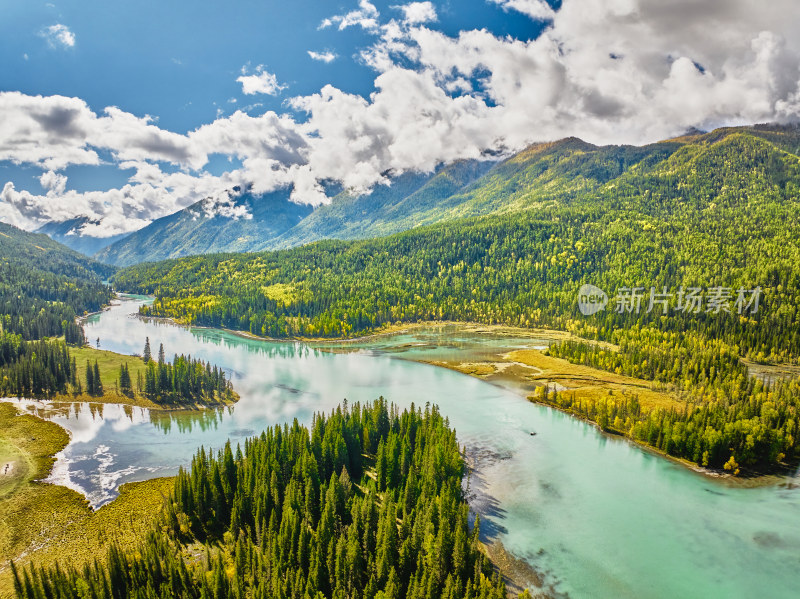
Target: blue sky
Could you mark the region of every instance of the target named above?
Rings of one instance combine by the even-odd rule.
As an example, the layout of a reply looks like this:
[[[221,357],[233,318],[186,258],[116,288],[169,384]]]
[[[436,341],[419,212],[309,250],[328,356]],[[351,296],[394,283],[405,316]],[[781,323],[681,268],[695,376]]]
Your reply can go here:
[[[374,89],[374,71],[358,59],[358,51],[371,43],[374,36],[360,28],[319,27],[323,20],[356,8],[355,3],[302,0],[291,2],[256,0],[173,2],[147,0],[129,3],[86,0],[64,0],[53,2],[4,2],[0,33],[0,60],[6,66],[0,79],[0,90],[13,90],[32,95],[60,95],[80,97],[97,113],[112,105],[134,114],[154,116],[161,127],[183,133],[238,109],[253,115],[269,110],[281,112],[291,110],[285,103],[287,97],[314,93],[327,84],[367,97]],[[438,29],[452,36],[465,29],[485,28],[496,35],[533,40],[545,24],[491,2],[455,3],[435,2]],[[66,168],[71,190],[86,191],[124,184],[131,172],[112,166]],[[261,64],[286,88],[275,95],[245,95],[237,79],[248,66],[252,72]],[[0,178],[39,194],[44,191],[38,180],[41,169],[6,163],[0,163]],[[73,45],[51,40],[46,33],[49,27],[64,25],[75,39]],[[373,2],[379,11],[399,18],[398,2]],[[228,159],[217,155],[207,169],[217,174],[230,166]],[[308,51],[336,57],[329,62],[312,59]]]
[[[660,139],[688,128],[796,118],[798,111],[798,8],[788,0],[778,0],[767,9],[750,0],[696,2],[675,0],[670,10],[654,0],[563,0],[473,0],[403,3],[362,0],[273,2],[264,0],[103,2],[82,0],[38,1],[0,1],[0,218],[26,228],[87,213],[103,223],[87,233],[104,236],[137,227],[234,184],[253,184],[258,191],[292,185],[295,201],[324,202],[319,181],[334,180],[363,191],[385,182],[382,173],[432,169],[439,162],[479,156],[488,150],[514,151],[531,143],[574,134],[596,143],[640,143]]]
[[[4,90],[16,90],[29,94],[78,96],[97,112],[112,104],[136,115],[155,115],[161,127],[184,133],[235,109],[283,111],[285,97],[314,93],[327,84],[365,96],[374,91],[374,71],[357,59],[358,51],[372,42],[374,36],[355,26],[342,31],[336,27],[318,28],[325,18],[356,8],[355,3],[318,0],[296,0],[292,2],[256,0],[174,2],[166,1],[115,2],[87,0],[58,0],[54,2],[9,2],[0,25],[0,58],[5,66],[0,84]],[[485,28],[496,35],[533,40],[544,26],[517,12],[505,10],[495,2],[434,2],[438,15],[437,29],[455,36],[460,30]],[[263,65],[287,88],[276,96],[245,96],[236,80],[245,65]],[[76,38],[73,47],[50,44],[42,32],[57,23],[66,25]],[[398,2],[373,2],[380,13],[399,18]],[[307,52],[335,53],[338,57],[329,63],[312,59]]]

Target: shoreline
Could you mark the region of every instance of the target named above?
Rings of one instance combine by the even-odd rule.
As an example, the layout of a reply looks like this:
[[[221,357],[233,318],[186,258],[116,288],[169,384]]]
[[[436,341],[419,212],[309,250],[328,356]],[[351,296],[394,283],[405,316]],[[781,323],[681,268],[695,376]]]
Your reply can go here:
[[[65,485],[47,480],[56,465],[57,456],[72,440],[72,433],[61,425],[26,409],[31,404],[42,406],[42,400],[20,400],[16,398],[0,398],[0,404],[13,407],[17,417],[34,418],[36,430],[56,428],[61,441],[49,447],[43,466],[30,474],[27,484],[34,490],[35,496],[25,500],[30,503],[45,500],[54,520],[72,519],[66,524],[72,530],[85,524],[91,528],[96,541],[86,547],[93,554],[101,556],[107,543],[118,538],[114,535],[107,535],[102,530],[101,522],[110,518],[106,525],[115,525],[122,515],[131,520],[125,526],[135,531],[143,531],[152,517],[151,509],[161,506],[166,492],[172,487],[175,476],[161,476],[138,482],[125,483],[119,487],[117,497],[97,508],[92,508],[84,495]],[[498,539],[480,540],[481,549],[505,582],[507,599],[513,599],[528,588],[535,599],[553,599],[552,590],[545,589],[543,575],[532,565],[509,552]],[[34,559],[40,564],[44,560],[56,560],[77,543],[86,543],[89,539],[75,539],[63,533],[53,533],[42,539],[32,536],[24,548],[12,558],[23,563]],[[463,480],[467,481],[481,474],[481,467],[474,458],[464,455],[464,460],[467,467]],[[0,590],[10,585],[8,562],[0,561]],[[10,495],[0,498],[0,514],[14,497],[15,488]],[[57,504],[49,501],[50,496],[59,497]],[[131,531],[127,531],[126,540],[131,541]],[[139,495],[149,506],[143,507]],[[58,402],[62,405],[76,402]],[[471,511],[473,506],[467,498]]]
[[[524,393],[520,390],[531,382],[513,370],[517,362],[503,362],[509,366],[501,370],[488,373],[478,368],[483,364],[474,362],[456,363],[422,360],[411,358],[402,358],[451,370],[481,380],[517,394],[523,399],[533,404],[552,409],[592,426],[599,433],[611,439],[622,440],[641,450],[679,465],[708,480],[728,487],[745,488],[754,488],[776,486],[793,478],[789,470],[785,473],[745,473],[735,476],[728,472],[707,468],[685,459],[672,456],[652,446],[642,443],[623,434],[603,430],[596,422],[571,412],[551,403],[538,400],[533,394]],[[493,379],[487,378],[500,373],[504,376]],[[516,388],[508,383],[509,379],[520,386]],[[494,366],[496,363],[484,362],[485,366]],[[522,365],[529,369],[534,367]]]
[[[356,337],[309,337],[299,336],[280,338],[256,335],[247,331],[204,325],[187,323],[173,317],[146,315],[134,311],[133,316],[140,319],[167,322],[176,326],[193,329],[223,331],[232,335],[252,340],[274,343],[302,343],[318,345],[353,344],[404,333],[421,328],[425,328],[449,326],[459,327],[468,332],[482,332],[520,337],[538,338],[542,336],[563,339],[576,338],[573,334],[563,330],[542,328],[525,328],[499,324],[485,324],[481,322],[440,320],[389,324],[376,331]]]
[[[24,402],[41,405],[43,407],[51,406],[56,407],[78,404],[95,405],[116,405],[128,408],[137,408],[160,412],[198,412],[223,408],[235,405],[239,397],[237,392],[237,399],[231,402],[224,401],[214,404],[201,404],[170,406],[161,405],[143,398],[127,398],[115,395],[99,397],[84,394],[77,396],[68,394],[55,396],[51,398],[21,397],[0,397],[0,402],[20,405]],[[127,401],[120,401],[121,398],[130,399]]]
[[[744,473],[737,476],[723,470],[707,468],[683,458],[670,455],[654,447],[630,438],[623,434],[603,430],[596,422],[573,413],[558,406],[537,400],[531,396],[526,399],[531,403],[556,410],[564,414],[590,425],[600,433],[611,439],[623,440],[641,450],[674,463],[717,483],[736,488],[756,488],[774,486],[793,477],[789,474],[774,474]]]
[[[622,439],[640,449],[684,467],[707,479],[728,486],[743,488],[754,488],[776,485],[792,477],[788,472],[784,474],[768,473],[745,473],[737,477],[727,472],[707,468],[685,459],[669,455],[655,448],[620,434],[602,430],[597,423],[549,403],[539,401],[532,396],[521,392],[521,387],[528,386],[529,382],[514,371],[514,366],[530,367],[524,364],[506,360],[506,355],[501,354],[497,362],[463,362],[456,364],[445,362],[402,357],[407,360],[445,368],[468,375],[512,391],[527,401],[553,409],[591,425],[600,433],[611,438]],[[383,337],[388,337],[424,328],[454,326],[468,332],[503,334],[510,336],[558,340],[574,338],[573,334],[566,331],[542,328],[531,329],[502,325],[492,325],[473,322],[439,321],[426,321],[388,325],[379,331],[353,338],[321,338],[307,337],[279,338],[263,337],[247,332],[218,327],[186,324],[169,317],[146,316],[136,313],[137,318],[167,321],[178,326],[210,330],[221,330],[236,336],[252,340],[274,343],[304,343],[316,345],[325,351],[335,351],[340,348],[326,346],[355,344]],[[519,384],[520,388],[515,388],[504,383],[502,379],[510,379]],[[488,379],[494,374],[503,374],[500,380]],[[482,371],[482,366],[489,366],[493,372]],[[643,380],[639,384],[644,387],[649,383]]]

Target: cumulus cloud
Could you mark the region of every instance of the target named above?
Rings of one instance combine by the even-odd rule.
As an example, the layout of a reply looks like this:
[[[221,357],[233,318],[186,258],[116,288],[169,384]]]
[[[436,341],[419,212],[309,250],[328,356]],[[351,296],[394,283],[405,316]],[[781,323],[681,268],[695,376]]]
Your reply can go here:
[[[7,183],[0,195],[0,219],[25,226],[87,214],[97,223],[92,234],[109,235],[133,229],[146,222],[238,185],[260,193],[291,186],[293,201],[315,204],[326,202],[322,181],[336,181],[353,190],[366,190],[405,170],[430,171],[442,162],[522,149],[528,143],[575,135],[594,143],[644,143],[666,138],[692,127],[707,129],[720,125],[799,120],[800,104],[800,16],[792,0],[775,0],[767,5],[753,0],[708,1],[676,0],[668,5],[656,0],[565,0],[557,10],[537,0],[491,0],[500,6],[546,22],[542,33],[530,41],[497,36],[486,30],[462,31],[453,37],[437,30],[424,1],[402,6],[403,18],[383,20],[373,4],[361,0],[357,9],[322,23],[342,29],[358,25],[373,34],[373,42],[360,53],[360,60],[375,70],[374,91],[367,98],[327,85],[314,94],[292,98],[286,104],[303,117],[269,111],[254,117],[241,110],[182,135],[160,128],[154,120],[111,107],[96,114],[79,98],[29,96],[16,92],[0,93],[0,159],[41,167],[44,195],[35,195]],[[70,164],[98,164],[108,152],[119,167],[135,171],[122,189],[85,193],[72,192],[60,171]],[[250,89],[281,91],[277,80],[260,65],[253,74],[241,74]],[[236,169],[217,177],[203,170],[212,153],[238,158]]]
[[[193,155],[187,137],[160,128],[153,124],[153,119],[147,116],[140,118],[114,107],[107,107],[101,117],[92,111],[82,99],[59,96],[31,96],[16,92],[0,92],[0,160],[8,160],[18,164],[26,163],[35,164],[49,170],[58,170],[72,164],[96,165],[101,163],[96,149],[108,149],[120,160],[142,159],[167,161],[176,164],[187,164],[197,167],[205,162],[205,156]]]
[[[426,1],[424,2],[414,2],[404,5],[393,7],[402,11],[404,15],[404,21],[406,24],[413,25],[437,21],[437,14],[435,8],[431,2]]]
[[[308,54],[313,60],[329,63],[333,61],[337,58],[337,54],[333,52],[327,50],[322,52],[310,51],[309,49]]]
[[[69,48],[74,47],[76,40],[74,33],[65,25],[61,24],[55,24],[44,29],[40,32],[40,36],[44,38],[50,47],[55,49],[60,48]]]
[[[7,182],[0,193],[0,217],[16,226],[27,229],[33,229],[46,222],[67,220],[79,216],[88,216],[97,221],[88,223],[83,228],[83,233],[97,237],[109,237],[119,233],[136,230],[148,224],[153,217],[150,212],[162,216],[166,215],[164,209],[173,204],[168,194],[149,186],[127,185],[122,188],[103,191],[80,193],[73,191],[63,191],[57,199],[50,192],[46,195],[36,195],[24,190],[17,190],[12,182]]]
[[[376,30],[379,26],[378,18],[380,14],[376,7],[368,0],[359,0],[359,8],[342,15],[337,15],[324,19],[318,29],[324,29],[336,25],[340,31],[353,26],[358,26],[367,30]]]
[[[51,171],[47,171],[40,176],[39,179],[41,186],[47,191],[48,195],[58,195],[63,194],[66,188],[67,178],[65,175]]]
[[[667,7],[655,0],[617,0],[601,3],[590,0],[565,0],[557,12],[538,2],[500,2],[503,6],[553,21],[538,38],[528,41],[497,37],[485,30],[464,31],[454,38],[427,27],[383,27],[378,41],[363,54],[366,62],[381,73],[394,69],[401,59],[417,64],[416,77],[432,76],[439,85],[457,95],[467,93],[497,108],[486,125],[496,131],[508,148],[517,148],[530,141],[576,135],[601,143],[639,143],[663,138],[693,126],[706,128],[725,123],[752,123],[796,117],[800,49],[794,32],[800,23],[800,14],[791,8],[789,0],[779,0],[765,8],[753,0],[699,3],[682,0]]]
[[[258,65],[255,70],[255,73],[248,75],[248,71],[247,67],[243,67],[242,74],[236,81],[242,84],[242,90],[245,95],[263,94],[272,95],[276,95],[282,90],[287,87],[279,84],[276,76],[277,75],[267,72],[264,65]]]

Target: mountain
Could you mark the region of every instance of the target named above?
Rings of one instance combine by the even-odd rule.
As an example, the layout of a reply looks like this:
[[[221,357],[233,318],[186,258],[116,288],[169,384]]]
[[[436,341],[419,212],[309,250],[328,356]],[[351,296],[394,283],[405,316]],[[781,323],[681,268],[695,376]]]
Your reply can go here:
[[[764,143],[777,152],[800,152],[800,129],[790,126],[762,125],[757,126],[719,129],[711,132],[691,131],[680,137],[642,146],[596,146],[573,137],[553,142],[535,144],[502,161],[463,160],[441,167],[433,173],[405,173],[393,178],[389,185],[378,185],[368,194],[357,195],[346,191],[335,195],[330,203],[314,210],[288,202],[288,191],[281,191],[259,198],[244,194],[237,196],[231,194],[220,200],[207,199],[185,210],[156,221],[141,231],[100,251],[97,258],[121,266],[173,257],[214,252],[241,252],[287,249],[323,239],[353,240],[384,236],[422,226],[463,218],[543,209],[555,205],[570,205],[624,185],[629,178],[663,177],[688,160],[721,142],[745,135],[753,143]]]
[[[117,270],[113,267],[103,264],[55,241],[45,234],[28,232],[7,224],[0,222],[0,266],[19,270],[23,272],[39,272],[96,282],[109,277]]]
[[[35,233],[42,233],[47,235],[52,239],[87,256],[91,256],[104,248],[128,236],[128,233],[102,238],[86,235],[81,232],[84,225],[94,223],[89,217],[83,216],[63,221],[55,221],[48,223],[37,229]]]
[[[289,200],[290,189],[284,189],[259,196],[235,188],[217,197],[207,198],[171,215],[157,220],[140,230],[98,252],[95,257],[102,262],[124,266],[146,261],[153,261],[190,255],[228,251],[249,251],[261,244],[264,240],[274,238],[288,230],[312,212],[311,206],[294,203]]]
[[[31,363],[22,379],[8,370],[9,356],[16,355],[12,349],[18,343],[6,335],[13,334],[29,340],[63,336],[68,343],[82,343],[83,333],[75,321],[77,315],[98,310],[112,298],[112,290],[102,282],[117,269],[99,263],[52,240],[44,234],[31,233],[0,222],[0,337],[3,341],[5,354],[0,363],[4,368],[2,386],[7,387],[8,381],[39,380],[37,374],[31,374]],[[38,354],[46,362],[50,359]]]
[[[763,322],[734,319],[725,323],[754,354],[787,351],[800,356],[800,338],[796,326],[800,273],[800,152],[800,130],[792,128],[748,128],[732,128],[641,147],[596,147],[574,139],[534,146],[496,166],[460,193],[458,202],[447,198],[442,202],[479,215],[453,219],[384,237],[350,241],[327,240],[287,250],[255,254],[200,256],[124,269],[114,276],[119,289],[159,293],[152,310],[199,324],[245,329],[258,334],[320,336],[359,334],[390,322],[444,319],[537,324],[569,329],[576,312],[575,295],[581,284],[588,281],[610,291],[628,285],[728,287],[765,290]],[[690,315],[687,320],[708,323],[705,314]],[[775,344],[759,346],[761,334],[770,336]]]
[[[382,236],[413,228],[431,221],[431,212],[435,213],[442,202],[482,176],[494,165],[495,161],[462,160],[440,168],[434,173],[405,173],[393,178],[389,185],[378,185],[370,193],[359,195],[345,191],[334,197],[330,204],[323,205],[286,233],[253,249],[255,250],[289,248],[326,238],[345,239],[358,239]]]

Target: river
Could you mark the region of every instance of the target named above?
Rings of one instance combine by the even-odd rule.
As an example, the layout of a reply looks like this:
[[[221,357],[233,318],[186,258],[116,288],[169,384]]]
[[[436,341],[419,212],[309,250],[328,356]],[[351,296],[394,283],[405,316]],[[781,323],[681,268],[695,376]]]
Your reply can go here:
[[[80,490],[96,507],[113,499],[121,483],[176,473],[200,446],[219,448],[228,438],[237,443],[271,425],[297,419],[308,424],[314,411],[329,410],[343,400],[364,402],[382,396],[403,406],[437,403],[480,468],[470,482],[473,506],[482,513],[484,538],[501,542],[510,553],[534,566],[544,577],[545,585],[574,598],[797,598],[800,592],[800,492],[793,478],[769,487],[746,489],[720,483],[621,440],[602,435],[593,427],[561,413],[526,401],[522,395],[457,372],[413,361],[417,359],[458,359],[468,354],[547,344],[545,340],[499,337],[451,327],[434,327],[361,342],[343,353],[301,343],[276,343],[246,338],[218,330],[184,327],[134,316],[145,298],[131,297],[88,319],[85,335],[101,348],[127,354],[140,353],[148,336],[155,353],[162,342],[169,360],[173,353],[184,353],[218,364],[227,371],[242,399],[233,407],[201,413],[167,413],[111,405],[40,409],[41,414],[70,430],[71,442],[59,456],[50,481]]]

